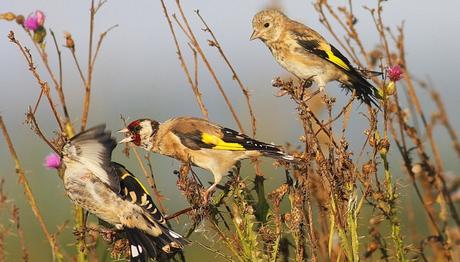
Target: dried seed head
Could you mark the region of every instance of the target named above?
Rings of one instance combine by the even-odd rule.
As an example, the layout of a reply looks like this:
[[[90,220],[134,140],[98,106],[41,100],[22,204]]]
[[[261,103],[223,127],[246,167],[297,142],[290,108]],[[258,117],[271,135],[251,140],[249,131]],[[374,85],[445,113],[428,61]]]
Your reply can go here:
[[[375,163],[374,163],[371,161],[369,161],[369,162],[363,165],[362,167],[362,171],[364,175],[367,175],[375,173],[377,171]]]
[[[67,32],[64,32],[64,36],[66,40],[66,42],[65,46],[70,49],[75,50],[75,44],[73,39],[71,33]]]
[[[382,139],[381,139],[378,144],[378,149],[380,154],[386,154],[388,152],[390,145],[390,143],[388,139],[386,138]]]
[[[16,18],[16,23],[20,25],[23,25],[25,20],[25,17],[22,15],[17,15]]]
[[[11,12],[6,12],[8,13],[1,13],[0,15],[0,19],[5,19],[3,20],[11,21],[15,19],[16,17],[16,15],[15,14]]]
[[[421,173],[423,169],[422,170],[422,166],[418,163],[416,164],[414,164],[411,169],[412,172],[417,175]]]
[[[369,53],[370,62],[372,66],[376,66],[381,59],[382,59],[383,55],[382,51],[378,48],[377,48],[373,50]]]

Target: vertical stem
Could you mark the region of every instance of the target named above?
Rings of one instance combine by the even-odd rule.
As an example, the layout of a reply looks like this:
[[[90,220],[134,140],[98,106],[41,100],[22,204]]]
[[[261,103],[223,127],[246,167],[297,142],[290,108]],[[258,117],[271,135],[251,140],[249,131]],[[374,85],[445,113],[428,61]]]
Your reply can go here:
[[[93,41],[94,23],[95,11],[94,4],[94,0],[91,1],[90,14],[90,27],[88,59],[88,64],[86,81],[85,86],[85,93],[83,107],[82,120],[81,131],[85,130],[87,123],[88,116],[89,112],[90,100],[91,91],[92,71],[93,67],[92,66],[92,51]]]
[[[396,248],[396,256],[398,261],[408,261],[406,257],[404,249],[404,245],[401,233],[400,223],[397,214],[397,207],[395,206],[396,200],[396,196],[394,192],[392,181],[392,175],[389,169],[389,163],[387,157],[387,152],[385,152],[380,154],[383,160],[384,164],[384,168],[385,184],[387,196],[387,201],[390,207],[389,213],[389,217],[391,225],[391,235]]]
[[[56,261],[63,261],[63,256],[57,243],[54,237],[48,230],[44,221],[44,219],[38,207],[34,196],[31,188],[28,181],[22,168],[18,157],[8,133],[8,132],[1,116],[0,117],[0,128],[2,131],[7,145],[11,155],[15,163],[15,168],[16,172],[19,177],[19,182],[23,187],[24,191],[27,201],[30,205],[33,212],[52,250],[53,256]]]

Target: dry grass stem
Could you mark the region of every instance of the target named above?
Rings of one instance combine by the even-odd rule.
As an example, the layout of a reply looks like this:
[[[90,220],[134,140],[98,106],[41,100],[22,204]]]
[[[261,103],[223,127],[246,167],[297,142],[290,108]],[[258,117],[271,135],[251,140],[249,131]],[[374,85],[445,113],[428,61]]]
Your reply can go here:
[[[63,256],[61,252],[60,248],[54,236],[49,232],[47,228],[40,210],[39,209],[32,191],[27,178],[25,174],[21,165],[15,149],[9,135],[2,117],[0,115],[0,129],[1,129],[7,145],[9,151],[12,158],[15,163],[16,174],[17,174],[19,179],[19,183],[23,186],[25,196],[32,210],[34,215],[38,222],[50,246],[52,251],[53,257],[56,261],[63,261]]]

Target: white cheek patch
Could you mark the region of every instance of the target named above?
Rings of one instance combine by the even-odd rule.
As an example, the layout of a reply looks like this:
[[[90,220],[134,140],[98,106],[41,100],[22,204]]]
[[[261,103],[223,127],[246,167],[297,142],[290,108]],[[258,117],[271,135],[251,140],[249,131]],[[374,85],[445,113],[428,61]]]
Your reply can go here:
[[[140,123],[141,128],[142,127],[139,133],[141,137],[150,137],[150,135],[154,133],[153,132],[152,126],[150,121],[144,121]]]
[[[144,121],[140,123],[141,128],[139,134],[140,138],[141,136],[141,141],[144,147],[148,150],[150,150],[152,146],[152,144],[151,137],[153,133],[153,129],[150,121]]]
[[[169,230],[169,234],[173,237],[177,239],[179,238],[183,238],[181,235],[171,230]]]

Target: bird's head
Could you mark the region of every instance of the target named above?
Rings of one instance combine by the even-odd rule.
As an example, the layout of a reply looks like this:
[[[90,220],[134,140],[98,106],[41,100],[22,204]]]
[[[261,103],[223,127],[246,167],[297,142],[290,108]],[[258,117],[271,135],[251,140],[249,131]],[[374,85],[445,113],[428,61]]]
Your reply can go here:
[[[281,11],[274,9],[268,9],[258,12],[254,17],[252,23],[253,28],[253,32],[249,40],[260,39],[265,42],[268,41],[274,41],[278,39],[283,29],[286,19],[288,19]]]
[[[150,119],[137,119],[139,120],[132,121],[127,127],[120,130],[117,132],[125,134],[125,138],[118,142],[121,143],[126,143],[131,142],[138,146],[142,147],[147,150],[150,150],[152,145],[152,136],[155,135],[158,130],[159,124],[158,122]]]

